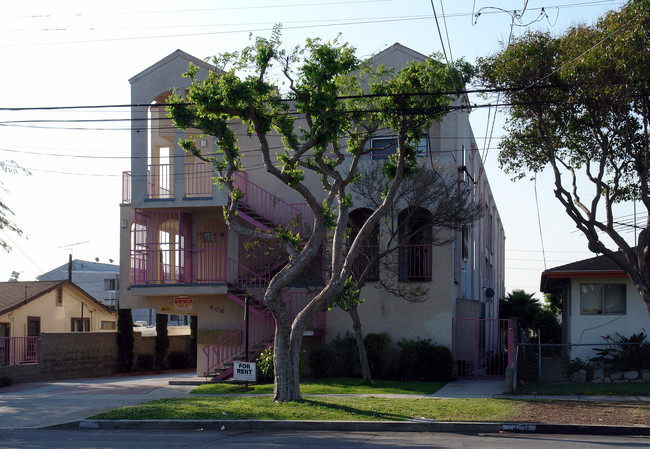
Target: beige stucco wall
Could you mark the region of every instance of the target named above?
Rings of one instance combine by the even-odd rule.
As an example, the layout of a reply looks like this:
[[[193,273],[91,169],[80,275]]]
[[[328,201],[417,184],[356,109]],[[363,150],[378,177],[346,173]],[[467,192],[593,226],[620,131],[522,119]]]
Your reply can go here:
[[[650,317],[637,291],[629,278],[615,277],[617,278],[585,278],[573,279],[571,284],[570,299],[569,334],[566,342],[576,344],[602,344],[605,340],[601,337],[608,335],[617,340],[616,332],[626,337],[643,330],[650,332]],[[580,284],[590,284],[626,284],[626,313],[619,315],[580,315]]]
[[[402,338],[429,338],[438,343],[451,346],[452,319],[457,312],[456,303],[457,297],[477,302],[482,298],[485,261],[483,242],[485,238],[483,223],[472,227],[470,247],[472,258],[461,267],[457,243],[433,249],[433,281],[421,283],[422,287],[429,289],[429,296],[420,304],[411,304],[369,284],[361,294],[367,301],[359,308],[364,333],[377,332],[388,332],[395,342]],[[121,230],[121,260],[120,305],[127,308],[154,308],[158,311],[172,303],[174,295],[189,295],[195,299],[193,313],[199,317],[199,365],[196,372],[201,373],[202,354],[201,341],[209,334],[201,331],[213,331],[232,327],[243,322],[243,309],[226,296],[225,286],[165,286],[129,288],[129,272],[131,228],[133,221],[133,208],[159,208],[181,207],[193,216],[193,236],[202,220],[210,218],[222,219],[222,205],[228,204],[222,190],[213,200],[185,201],[182,194],[182,186],[175,182],[174,200],[145,201],[145,176],[148,151],[146,133],[133,132],[132,137],[132,168],[134,175],[131,205],[122,206],[121,220],[126,224]],[[477,153],[467,111],[459,110],[446,115],[442,121],[433,123],[429,133],[429,143],[432,153],[424,163],[436,163],[453,170],[465,164],[471,167],[471,175],[479,182],[475,188],[478,201],[485,202],[496,212],[480,159]],[[149,103],[172,86],[187,86],[187,80],[180,77],[187,67],[187,59],[179,58],[171,60],[163,60],[132,79],[132,104]],[[238,136],[241,147],[243,168],[252,182],[275,194],[288,203],[300,203],[305,202],[298,194],[264,172],[256,138],[247,138],[240,132]],[[423,59],[422,55],[407,49],[393,49],[382,53],[377,62],[389,67],[401,68],[414,59]],[[327,335],[329,339],[352,328],[349,317],[339,310],[333,310],[327,317]],[[238,238],[236,233],[228,232],[228,255],[237,260]],[[173,152],[176,173],[182,172],[181,164],[185,164],[186,156],[176,145]],[[317,197],[322,197],[322,188],[317,178],[308,176],[306,182]],[[503,251],[488,255],[492,266],[503,268]],[[495,279],[497,298],[503,295],[503,274],[496,272]],[[271,148],[282,148],[281,139],[272,133],[268,137]],[[133,120],[147,119],[143,108],[133,108]],[[497,301],[488,306],[488,317],[495,317]],[[503,231],[496,214],[496,233]],[[468,156],[463,161],[461,157],[463,145]],[[176,142],[181,133],[176,132],[172,140]],[[242,129],[240,125],[234,124],[235,129]],[[355,202],[355,208],[364,206]],[[362,165],[374,162],[365,160]],[[468,163],[470,153],[473,163]]]
[[[40,317],[40,333],[62,333],[71,332],[71,318],[81,318],[83,304],[83,318],[90,318],[90,332],[116,332],[117,313],[108,311],[84,295],[73,289],[64,286],[62,294],[62,305],[58,306],[56,302],[57,289],[56,289],[10,312],[0,316],[0,322],[10,322],[11,337],[20,337],[27,336],[27,317]],[[101,321],[115,322],[115,329],[101,329]]]

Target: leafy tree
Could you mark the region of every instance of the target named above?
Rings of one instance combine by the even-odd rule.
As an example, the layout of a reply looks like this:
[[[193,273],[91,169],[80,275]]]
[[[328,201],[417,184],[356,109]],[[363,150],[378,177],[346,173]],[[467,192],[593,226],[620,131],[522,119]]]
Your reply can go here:
[[[561,327],[559,323],[555,312],[553,306],[540,304],[537,299],[533,297],[534,294],[527,293],[523,290],[515,289],[504,298],[500,299],[499,304],[499,317],[504,319],[517,318],[519,327],[530,337],[539,332],[543,343],[549,343],[556,344],[561,343]]]
[[[17,282],[21,273],[17,271],[12,271],[12,272],[8,281],[11,282]]]
[[[495,55],[478,60],[478,76],[485,87],[499,91],[510,106],[506,135],[500,144],[499,160],[502,167],[518,179],[550,168],[554,176],[554,193],[578,229],[586,238],[591,249],[610,258],[630,276],[650,314],[650,245],[648,220],[641,228],[636,249],[627,242],[616,225],[614,210],[616,205],[629,200],[638,201],[647,211],[650,207],[649,185],[650,167],[650,52],[648,46],[650,31],[650,0],[629,0],[620,11],[608,13],[592,26],[576,25],[557,38],[542,32],[529,32]],[[603,242],[602,236],[607,236],[612,243]]]
[[[10,230],[14,232],[19,236],[23,234],[22,230],[9,218],[14,215],[12,210],[7,205],[4,201],[0,200],[0,230]],[[13,174],[21,172],[24,174],[31,175],[29,171],[19,167],[14,161],[8,160],[10,161],[0,161],[0,170],[6,173]],[[10,252],[12,248],[5,239],[0,238],[0,247],[4,249],[6,252]],[[2,182],[0,182],[0,189],[5,190]]]
[[[542,306],[534,296],[535,294],[527,293],[523,290],[515,289],[504,298],[500,299],[499,304],[499,317],[505,319],[516,318],[520,327],[526,330],[529,336],[536,318],[542,311]]]
[[[220,151],[213,157],[203,157],[191,138],[182,141],[181,146],[187,151],[213,164],[217,182],[228,190],[231,201],[224,215],[228,225],[242,236],[281,246],[288,255],[288,262],[270,281],[263,298],[275,317],[274,396],[275,401],[301,400],[299,385],[299,357],[302,338],[307,325],[341,293],[350,277],[353,263],[366,237],[395,200],[398,186],[417,166],[417,143],[435,118],[442,115],[454,98],[439,93],[452,91],[454,84],[462,84],[461,73],[434,59],[412,64],[398,72],[362,63],[355,57],[353,48],[337,41],[325,43],[317,39],[308,39],[304,47],[288,52],[282,49],[279,28],[270,39],[256,38],[252,45],[240,52],[215,56],[211,62],[221,70],[213,70],[203,82],[197,76],[198,68],[191,66],[186,75],[192,80],[186,96],[176,95],[170,97],[168,111],[175,124],[183,129],[194,128],[215,137]],[[295,226],[278,224],[270,233],[242,226],[235,218],[243,193],[237,188],[234,178],[236,172],[242,170],[241,149],[230,125],[233,121],[247,125],[249,135],[255,139],[267,176],[278,180],[298,193],[308,205],[313,217],[309,232],[298,231]],[[360,158],[372,151],[367,145],[372,134],[380,129],[388,129],[396,135],[397,151],[383,164],[389,180],[383,190],[381,204],[367,219],[352,242],[346,240],[346,231],[352,200],[348,190],[358,176]],[[281,295],[318,255],[325,238],[329,238],[329,277],[323,289],[292,321]],[[273,135],[282,137],[282,150],[273,147],[268,138]],[[309,180],[320,182],[321,189],[309,188]],[[286,93],[277,81],[280,76],[286,83]],[[461,62],[457,65],[467,74],[467,65]]]

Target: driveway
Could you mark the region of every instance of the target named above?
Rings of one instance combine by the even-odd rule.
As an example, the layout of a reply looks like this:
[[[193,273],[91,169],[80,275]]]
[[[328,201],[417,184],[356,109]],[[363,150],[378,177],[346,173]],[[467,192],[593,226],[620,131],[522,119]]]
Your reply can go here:
[[[61,424],[83,419],[94,414],[119,407],[137,404],[156,399],[185,396],[196,386],[188,385],[169,385],[169,380],[196,379],[196,375],[192,374],[158,375],[85,379],[18,384],[0,389],[0,429],[18,429],[37,428]]]

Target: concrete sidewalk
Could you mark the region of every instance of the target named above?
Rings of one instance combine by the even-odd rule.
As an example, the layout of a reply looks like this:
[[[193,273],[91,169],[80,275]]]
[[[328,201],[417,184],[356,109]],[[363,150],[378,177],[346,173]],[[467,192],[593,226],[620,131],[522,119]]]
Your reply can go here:
[[[573,426],[569,425],[490,423],[451,423],[415,419],[407,422],[291,421],[213,420],[141,421],[134,420],[112,421],[89,420],[85,418],[104,411],[120,407],[133,405],[157,399],[185,396],[205,379],[188,373],[182,374],[85,379],[14,385],[0,389],[0,429],[60,428],[107,429],[167,429],[190,430],[194,429],[271,430],[376,430],[479,433],[489,433],[502,431],[536,433],[650,435],[650,427]],[[505,386],[503,380],[458,380],[447,384],[433,395],[362,395],[422,398],[472,398],[513,397],[502,395]],[[608,396],[593,400],[610,400],[650,401],[650,397],[627,398]],[[534,399],[579,399],[575,396],[554,397],[538,396]],[[517,395],[517,399],[527,399]]]
[[[0,429],[37,428],[48,427],[78,421],[98,413],[120,407],[133,405],[157,399],[183,396],[188,394],[195,387],[186,385],[170,385],[170,381],[189,376],[186,374],[168,375],[138,376],[85,379],[18,384],[0,389]]]

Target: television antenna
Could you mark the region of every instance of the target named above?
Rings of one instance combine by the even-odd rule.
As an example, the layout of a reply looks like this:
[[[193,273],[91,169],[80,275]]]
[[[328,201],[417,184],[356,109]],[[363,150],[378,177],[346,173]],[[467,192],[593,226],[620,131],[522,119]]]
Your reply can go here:
[[[75,246],[78,246],[84,244],[89,243],[89,241],[85,241],[81,242],[72,243],[58,247],[61,249],[68,249],[70,250],[70,254],[72,254]]]

